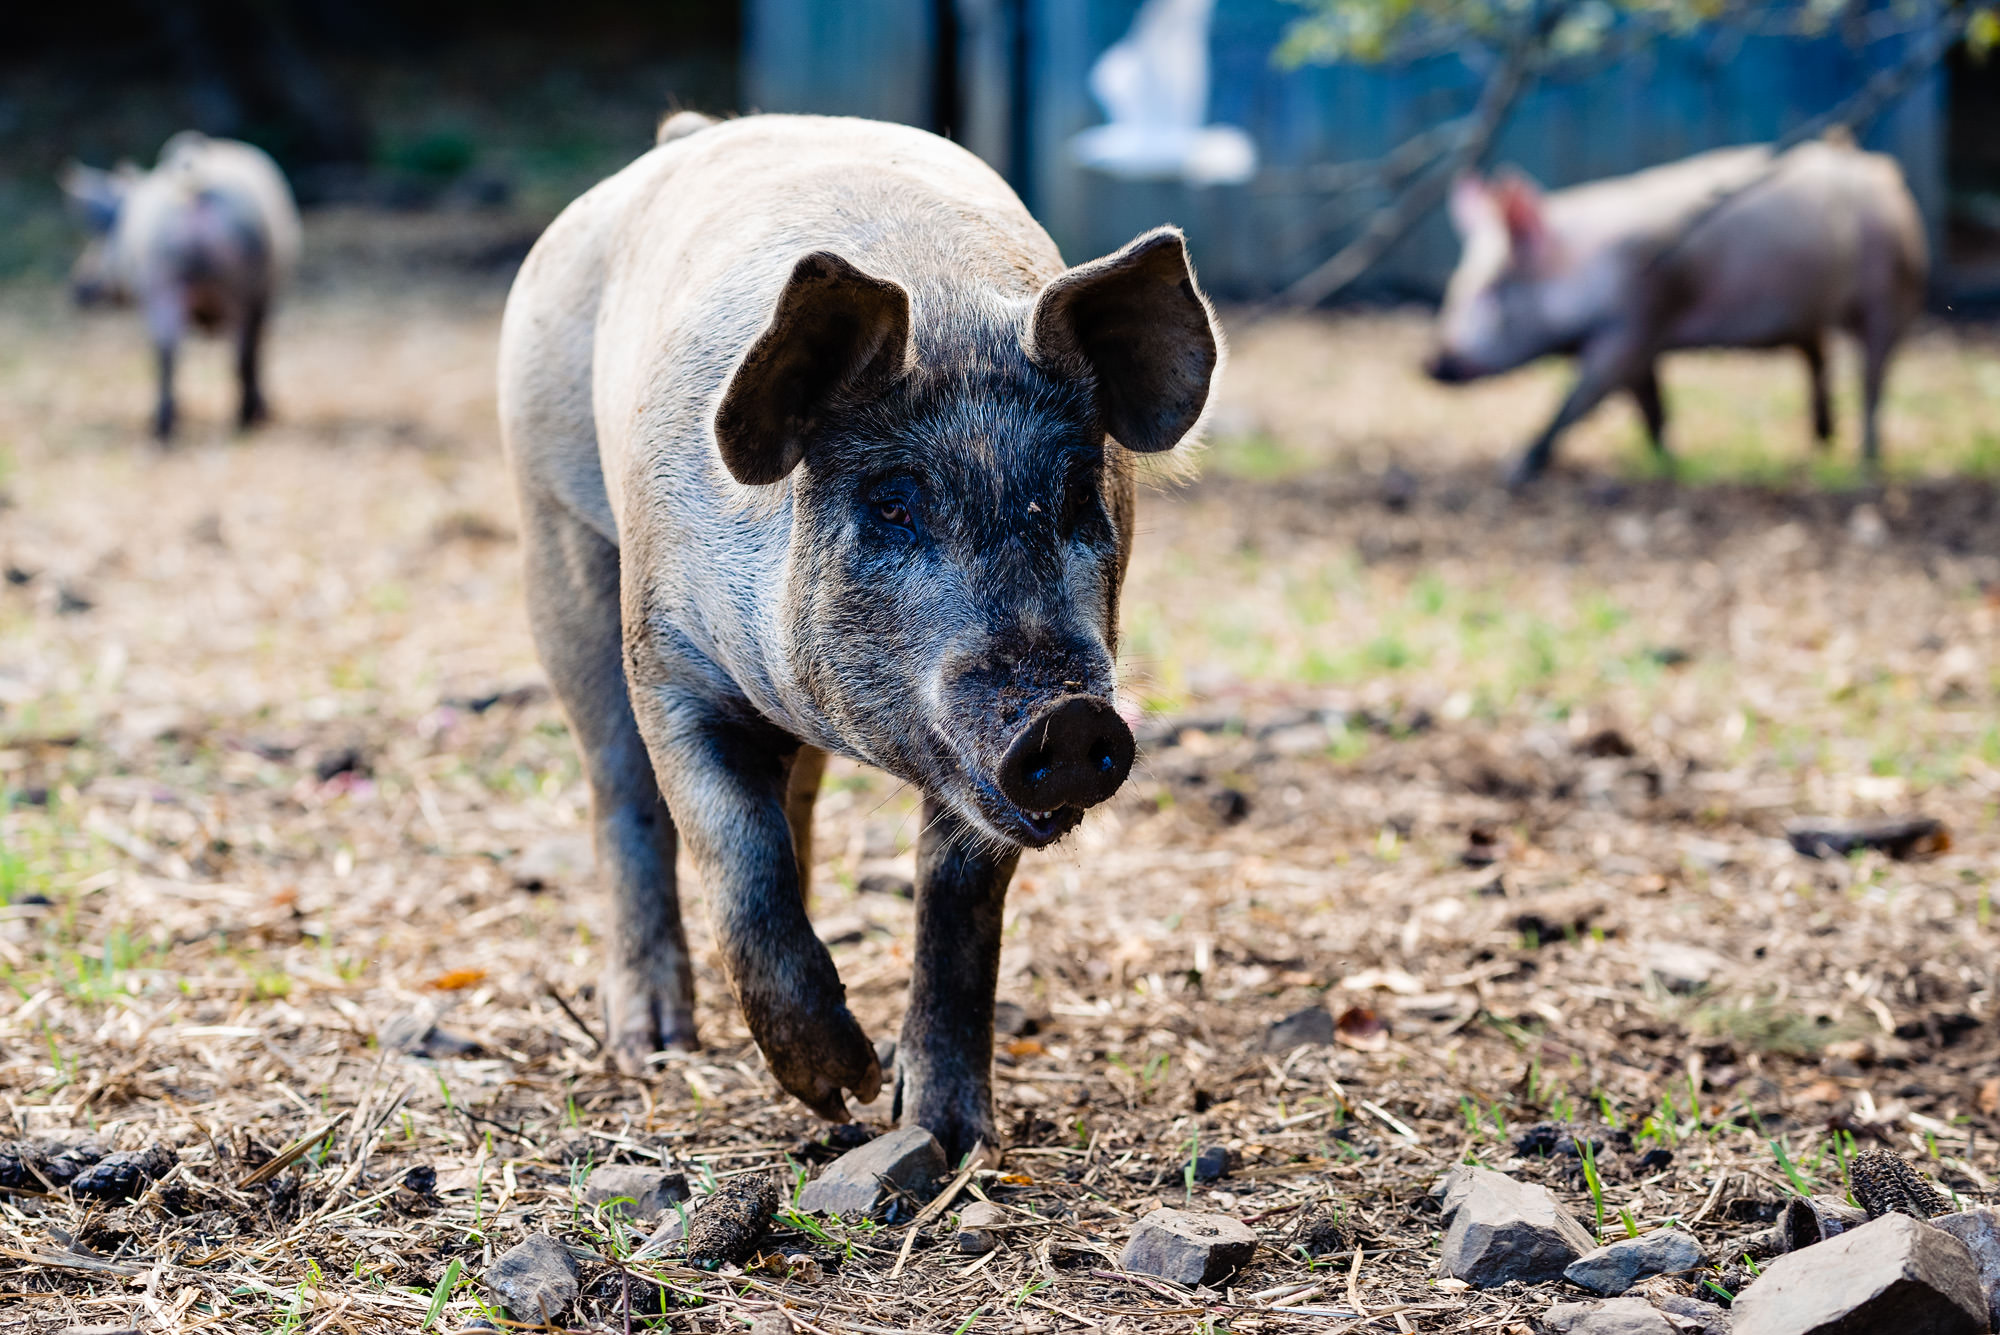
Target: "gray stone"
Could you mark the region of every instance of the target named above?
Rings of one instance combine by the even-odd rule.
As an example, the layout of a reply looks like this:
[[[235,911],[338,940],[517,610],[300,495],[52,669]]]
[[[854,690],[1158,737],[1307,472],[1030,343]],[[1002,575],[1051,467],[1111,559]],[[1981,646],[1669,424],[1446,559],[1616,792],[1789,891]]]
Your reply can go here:
[[[771,1311],[758,1316],[748,1328],[747,1335],[792,1335],[794,1328],[788,1316],[782,1311]]]
[[[1335,1018],[1321,1005],[1315,1005],[1296,1012],[1270,1025],[1263,1036],[1261,1048],[1266,1052],[1283,1053],[1303,1045],[1328,1046],[1336,1042]]]
[[[1614,1296],[1624,1293],[1640,1280],[1654,1275],[1683,1273],[1701,1266],[1704,1258],[1700,1245],[1690,1233],[1675,1229],[1664,1229],[1619,1241],[1590,1251],[1564,1269],[1564,1278],[1595,1293]]]
[[[920,1127],[907,1127],[882,1135],[832,1161],[802,1189],[797,1205],[801,1212],[838,1215],[874,1213],[900,1190],[924,1203],[949,1168],[942,1148],[930,1132]]]
[[[592,1172],[585,1185],[583,1200],[588,1207],[610,1206],[614,1212],[641,1220],[653,1218],[676,1203],[688,1200],[690,1193],[685,1174],[657,1166],[613,1165],[600,1166]]]
[[[1543,1317],[1543,1328],[1552,1335],[1680,1335],[1669,1319],[1641,1298],[1616,1298],[1601,1303],[1556,1303]]]
[[[1986,1296],[1990,1318],[1995,1328],[2000,1330],[2000,1214],[1989,1208],[1973,1208],[1961,1212],[1934,1217],[1930,1222],[1966,1244],[1977,1265],[1981,1284]]]
[[[970,1255],[984,1255],[999,1246],[1001,1241],[1000,1227],[1006,1223],[1007,1213],[999,1206],[987,1201],[978,1201],[967,1206],[960,1214],[958,1226],[954,1239],[958,1251]]]
[[[1950,1233],[1903,1215],[1891,1213],[1819,1244],[1774,1259],[1732,1305],[1734,1335],[1984,1335],[1992,1329],[1976,1261],[1964,1243]]]
[[[563,1246],[547,1234],[534,1234],[502,1255],[487,1272],[484,1282],[515,1320],[559,1324],[579,1295],[578,1273],[574,1261]]]
[[[1729,968],[1726,959],[1714,950],[1688,943],[1661,941],[1653,944],[1646,953],[1646,970],[1671,992],[1691,993],[1706,987],[1717,975]]]
[[[594,871],[594,855],[590,838],[585,835],[551,836],[508,858],[503,868],[512,883],[518,888],[534,891],[589,885]]]
[[[1668,1292],[1656,1292],[1649,1295],[1649,1299],[1657,1309],[1668,1315],[1680,1335],[1733,1335],[1731,1315],[1728,1310],[1716,1304]]]
[[[1521,1183],[1490,1169],[1472,1167],[1448,1187],[1444,1204],[1448,1221],[1441,1249],[1441,1263],[1448,1274],[1484,1289],[1516,1279],[1529,1284],[1560,1278],[1567,1266],[1596,1245],[1588,1231],[1543,1186]]]
[[[1189,1287],[1216,1283],[1251,1261],[1257,1249],[1257,1236],[1248,1226],[1226,1214],[1159,1208],[1139,1220],[1119,1259],[1120,1268],[1130,1273],[1150,1275]]]
[[[666,1255],[678,1250],[685,1239],[688,1222],[686,1211],[679,1209],[674,1209],[666,1213],[654,1230],[634,1253],[632,1259],[639,1259],[646,1256]]]

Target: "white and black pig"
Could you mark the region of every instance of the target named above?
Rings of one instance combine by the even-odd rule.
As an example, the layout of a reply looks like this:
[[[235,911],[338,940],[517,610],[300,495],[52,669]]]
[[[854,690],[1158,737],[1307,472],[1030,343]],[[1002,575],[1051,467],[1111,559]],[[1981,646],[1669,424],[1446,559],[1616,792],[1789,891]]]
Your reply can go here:
[[[1774,159],[1766,146],[1719,150],[1635,174],[1544,194],[1522,176],[1463,177],[1452,191],[1451,215],[1465,245],[1449,284],[1427,373],[1444,382],[1462,382],[1504,372],[1548,353],[1575,356],[1579,375],[1562,406],[1511,471],[1514,483],[1530,481],[1547,465],[1557,437],[1613,391],[1626,390],[1637,400],[1653,447],[1664,452],[1665,411],[1655,367],[1661,352],[1693,347],[1798,348],[1810,371],[1815,434],[1823,447],[1833,432],[1825,369],[1828,335],[1843,328],[1859,338],[1863,356],[1863,454],[1870,466],[1879,459],[1878,406],[1890,356],[1922,305],[1929,264],[1922,220],[1894,159],[1825,140],[1801,145]]]
[[[1218,367],[1218,336],[1176,230],[1150,231],[1113,255],[1070,269],[1006,184],[974,156],[927,132],[852,119],[763,115],[719,123],[685,112],[663,124],[659,146],[573,203],[538,241],[504,312],[499,374],[502,431],[523,513],[529,611],[539,650],[586,761],[598,862],[612,905],[603,999],[613,1055],[633,1071],[660,1047],[694,1045],[693,988],[674,882],[677,838],[684,838],[703,877],[727,974],[748,1024],[781,1085],[826,1118],[846,1116],[845,1091],[870,1102],[884,1075],[805,912],[811,811],[827,752],[874,764],[923,792],[913,979],[894,1072],[901,1121],[930,1128],[953,1156],[995,1136],[989,1074],[1003,900],[1020,852],[1059,840],[1127,777],[1135,741],[1112,705],[1119,592],[1133,537],[1135,457],[1173,450],[1197,425]]]
[[[71,164],[61,182],[95,235],[72,269],[72,290],[80,304],[113,303],[140,307],[158,362],[158,395],[153,424],[157,438],[170,439],[175,426],[174,365],[180,341],[190,327],[204,333],[234,335],[240,392],[238,424],[247,428],[269,415],[260,380],[261,342],[274,301],[297,264],[302,227],[289,187],[273,159],[252,145],[187,131],[170,138],[150,173],[126,165],[112,172]]]

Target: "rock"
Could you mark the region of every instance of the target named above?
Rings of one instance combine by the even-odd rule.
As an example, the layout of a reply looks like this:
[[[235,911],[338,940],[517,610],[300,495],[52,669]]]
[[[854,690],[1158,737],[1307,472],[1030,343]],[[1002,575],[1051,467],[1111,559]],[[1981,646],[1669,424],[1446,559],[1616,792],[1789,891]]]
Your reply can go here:
[[[650,1219],[678,1202],[689,1200],[690,1194],[685,1174],[656,1166],[604,1165],[594,1170],[585,1184],[584,1203],[590,1207],[611,1205],[615,1212],[640,1219]]]
[[[1698,991],[1729,966],[1727,961],[1718,953],[1708,948],[1685,943],[1663,941],[1654,943],[1646,954],[1646,971],[1669,991],[1683,994]]]
[[[979,1201],[969,1205],[961,1212],[954,1242],[960,1252],[970,1255],[983,1255],[993,1250],[1000,1244],[1001,1236],[997,1230],[1006,1223],[1006,1212],[999,1206],[987,1201]]]
[[[1866,1222],[1869,1217],[1866,1212],[1849,1205],[1843,1200],[1825,1196],[1790,1199],[1776,1227],[1782,1239],[1781,1252],[1795,1251],[1819,1243]]]
[[[1796,819],[1786,825],[1786,839],[1798,854],[1816,859],[1840,859],[1862,849],[1877,849],[1898,860],[1929,856],[1949,849],[1951,841],[1948,829],[1938,820],[1922,817],[1859,822],[1819,818]]]
[[[1214,1182],[1227,1175],[1231,1166],[1230,1152],[1223,1146],[1211,1146],[1199,1151],[1195,1158],[1194,1177],[1199,1182]]]
[[[754,1319],[748,1328],[747,1335],[792,1335],[794,1328],[788,1316],[782,1311],[772,1311],[763,1314]]]
[[[995,1002],[994,1031],[996,1035],[1008,1038],[1020,1038],[1035,1035],[1040,1029],[1040,1020],[1019,1003],[1004,1000]]]
[[[877,872],[861,876],[856,885],[857,892],[880,894],[905,899],[914,899],[915,886],[910,878],[898,874]]]
[[[655,1255],[666,1255],[678,1250],[685,1237],[688,1225],[687,1215],[681,1210],[675,1209],[667,1212],[655,1229],[634,1253],[632,1259]]]
[[[944,1152],[932,1133],[920,1127],[906,1127],[878,1137],[834,1160],[802,1189],[797,1206],[802,1213],[865,1215],[876,1211],[899,1191],[927,1201],[937,1182],[949,1170]]]
[[[518,889],[537,891],[589,885],[594,871],[594,856],[590,837],[583,835],[564,835],[544,839],[517,853],[503,864],[503,871]]]
[[[425,1164],[417,1164],[406,1170],[401,1179],[401,1185],[421,1196],[428,1197],[435,1194],[437,1185],[437,1173],[434,1166]]]
[[[1189,1287],[1217,1283],[1250,1261],[1256,1252],[1257,1235],[1246,1225],[1226,1214],[1159,1208],[1139,1220],[1119,1259],[1120,1268],[1130,1273],[1149,1275]]]
[[[1897,1212],[1922,1221],[1950,1212],[1952,1205],[1905,1161],[1898,1156],[1881,1150],[1869,1150],[1856,1155],[1849,1164],[1849,1181],[1852,1194],[1870,1218]]]
[[[1323,1006],[1315,1005],[1296,1012],[1270,1025],[1263,1036],[1261,1047],[1264,1052],[1283,1053],[1303,1045],[1328,1046],[1335,1044],[1337,1033],[1333,1016]]]
[[[751,1254],[758,1240],[768,1228],[781,1200],[778,1187],[771,1177],[761,1172],[729,1179],[703,1201],[687,1226],[687,1257],[690,1264],[713,1270],[725,1264],[739,1264]]]
[[[79,1197],[118,1201],[129,1200],[139,1195],[154,1181],[172,1171],[179,1161],[177,1152],[163,1145],[156,1144],[142,1151],[131,1151],[108,1154],[76,1174],[70,1184],[72,1194]]]
[[[567,1249],[547,1234],[534,1234],[502,1255],[486,1273],[485,1284],[515,1320],[559,1325],[579,1294],[578,1270]]]
[[[1552,1335],[1679,1335],[1674,1325],[1659,1311],[1640,1298],[1616,1298],[1602,1303],[1556,1303],[1543,1316],[1543,1328]]]
[[[2000,1330],[2000,1214],[1989,1208],[1975,1208],[1934,1218],[1930,1222],[1966,1244],[1975,1261],[1986,1297],[1991,1320],[1996,1330]]]
[[[1987,1298],[1980,1283],[1978,1264],[1965,1244],[1950,1233],[1899,1214],[1887,1214],[1822,1243],[1772,1260],[1732,1305],[1734,1335],[1983,1335],[1991,1329]]]
[[[1718,1305],[1670,1292],[1657,1292],[1650,1295],[1650,1300],[1657,1309],[1675,1319],[1673,1323],[1680,1335],[1732,1335],[1732,1319],[1729,1311]]]
[[[1596,1246],[1589,1232],[1540,1185],[1521,1183],[1490,1169],[1464,1166],[1448,1175],[1444,1204],[1447,1225],[1441,1248],[1441,1262],[1446,1273],[1483,1289],[1514,1280],[1533,1284],[1560,1278],[1567,1266]]]
[[[1701,1266],[1704,1258],[1700,1245],[1692,1235],[1679,1229],[1664,1229],[1615,1242],[1587,1253],[1564,1269],[1564,1278],[1595,1293],[1613,1296],[1624,1293],[1640,1280],[1654,1275],[1683,1273]]]
[[[424,999],[378,1026],[377,1039],[381,1047],[415,1056],[434,1059],[472,1056],[480,1051],[480,1044],[437,1027],[442,1011],[433,1003]]]

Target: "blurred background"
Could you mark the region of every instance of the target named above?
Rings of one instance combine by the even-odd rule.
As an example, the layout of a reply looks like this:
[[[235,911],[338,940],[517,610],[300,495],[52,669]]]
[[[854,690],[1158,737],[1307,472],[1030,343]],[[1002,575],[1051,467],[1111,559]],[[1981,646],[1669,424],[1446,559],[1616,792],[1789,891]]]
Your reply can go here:
[[[1937,300],[1958,306],[2000,297],[2000,62],[1981,59],[1991,12],[1909,0],[1705,5],[1595,1],[1176,0],[1152,6],[1149,32],[1135,0],[666,0],[645,4],[349,0],[112,0],[88,7],[37,6],[16,18],[0,69],[0,276],[59,273],[72,243],[53,181],[63,160],[149,162],[167,135],[188,126],[257,143],[278,158],[306,208],[481,212],[524,220],[517,237],[489,226],[463,262],[499,263],[570,197],[637,154],[663,108],[824,112],[896,120],[952,135],[1003,172],[1073,260],[1103,252],[1163,218],[1188,228],[1205,281],[1224,297],[1436,296],[1458,253],[1439,204],[1448,170],[1478,161],[1516,163],[1549,188],[1634,170],[1716,146],[1772,140],[1829,115],[1855,111],[1861,142],[1897,157],[1932,231]],[[1313,274],[1374,224],[1379,235],[1336,274]]]

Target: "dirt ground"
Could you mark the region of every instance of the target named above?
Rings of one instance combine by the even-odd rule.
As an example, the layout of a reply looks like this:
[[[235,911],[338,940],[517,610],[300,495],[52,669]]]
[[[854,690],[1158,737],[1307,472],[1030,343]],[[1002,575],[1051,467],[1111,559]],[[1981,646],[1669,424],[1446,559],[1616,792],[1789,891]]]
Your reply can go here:
[[[684,1166],[699,1191],[743,1172],[801,1174],[830,1157],[826,1128],[776,1090],[727,996],[692,873],[686,874],[706,1047],[635,1081],[612,1073],[591,1038],[596,920],[577,761],[528,643],[492,409],[493,341],[516,234],[321,216],[308,281],[274,333],[271,429],[234,438],[221,350],[188,359],[183,443],[163,454],[140,435],[151,389],[135,320],[80,318],[42,287],[0,300],[0,790],[0,1139],[176,1151],[180,1163],[135,1201],[79,1201],[50,1181],[0,1183],[0,1332],[453,1330],[494,1312],[479,1277],[526,1233],[551,1231],[584,1259],[572,1329],[732,1331],[779,1301],[807,1331],[1529,1331],[1565,1285],[1475,1290],[1440,1275],[1432,1182],[1467,1157],[1549,1185],[1602,1237],[1682,1221],[1717,1264],[1669,1287],[1714,1298],[1746,1282],[1735,1246],[1800,1188],[1838,1192],[1852,1150],[1886,1146],[1965,1199],[1990,1201],[2000,1169],[2000,1070],[1992,902],[2000,829],[2000,340],[1979,327],[1928,328],[1896,371],[1885,484],[1854,473],[1851,392],[1839,451],[1809,456],[1801,368],[1781,358],[1687,356],[1666,372],[1682,466],[1671,478],[1646,459],[1624,404],[1579,429],[1547,486],[1510,499],[1494,478],[1560,393],[1560,367],[1454,392],[1419,379],[1420,314],[1235,323],[1234,355],[1202,482],[1149,492],[1125,608],[1127,681],[1150,713],[1133,781],[1063,846],[1027,857],[1011,896],[1001,998],[1013,1004],[996,1083],[1009,1145],[965,1184],[1015,1212],[1006,1246],[977,1261],[950,1248],[949,1213],[925,1223],[825,1223],[785,1214],[745,1270],[711,1273],[635,1250],[631,1226],[579,1203],[580,1178],[607,1160]],[[820,805],[815,916],[871,1034],[895,1033],[907,984],[915,798],[879,775],[836,763]],[[1224,1289],[1191,1291],[1120,1276],[1114,1260],[1136,1214],[1188,1202],[1249,1220],[1266,1246]],[[1879,815],[1942,820],[1947,848],[1812,860],[1784,840],[1789,819]],[[1604,1124],[1594,1190],[1576,1159],[1517,1151],[1523,1126],[1549,1118]],[[1269,1041],[1272,1022],[1317,1005],[1340,1018],[1332,1044]],[[1227,1146],[1229,1174],[1196,1182],[1194,1156]],[[299,1141],[295,1163],[251,1175]]]

